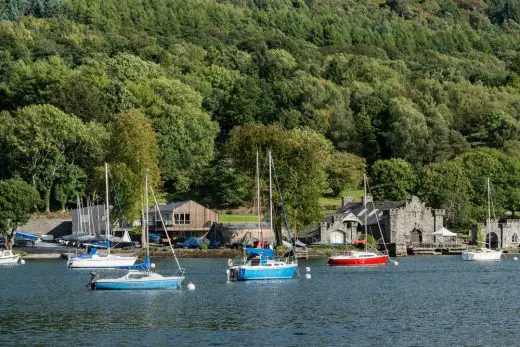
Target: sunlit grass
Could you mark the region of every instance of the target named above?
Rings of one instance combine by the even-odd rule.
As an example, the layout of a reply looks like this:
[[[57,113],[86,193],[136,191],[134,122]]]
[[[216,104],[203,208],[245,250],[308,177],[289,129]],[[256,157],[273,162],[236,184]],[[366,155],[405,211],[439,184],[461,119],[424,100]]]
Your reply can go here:
[[[219,217],[220,222],[229,223],[248,223],[257,222],[259,218],[255,215],[235,214],[220,214]]]

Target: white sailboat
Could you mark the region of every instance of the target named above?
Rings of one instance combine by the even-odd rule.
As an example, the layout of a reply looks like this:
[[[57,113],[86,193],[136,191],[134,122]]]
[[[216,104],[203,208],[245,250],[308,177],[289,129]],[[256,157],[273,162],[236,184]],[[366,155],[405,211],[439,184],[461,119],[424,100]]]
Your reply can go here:
[[[178,268],[177,274],[171,276],[167,276],[154,272],[155,265],[150,263],[149,246],[149,242],[146,243],[146,257],[143,263],[131,266],[117,267],[130,270],[126,274],[121,277],[115,278],[99,278],[96,272],[91,273],[92,277],[88,285],[91,289],[102,290],[132,290],[155,289],[174,289],[180,287],[185,277],[184,275],[185,271],[180,265],[176,256],[169,236],[166,230],[164,221],[160,212],[156,198],[152,188],[151,190],[154,200],[154,208],[158,211],[161,222],[166,234],[170,247]],[[148,239],[149,224],[148,219],[149,213],[147,211],[144,218],[145,228],[144,230],[147,241]],[[148,210],[148,176],[146,174],[146,187],[145,192],[146,210]]]
[[[462,259],[468,261],[500,261],[503,251],[502,249],[496,250],[491,249],[491,233],[490,235],[491,227],[491,201],[490,182],[488,177],[487,181],[488,195],[488,216],[486,226],[488,229],[488,243],[489,247],[478,248],[474,250],[469,250],[462,252]]]
[[[0,250],[0,265],[12,265],[17,264],[19,263],[21,259],[19,254],[15,254],[10,250]]]
[[[89,253],[78,255],[70,255],[66,265],[70,268],[112,268],[120,266],[126,266],[133,265],[138,258],[135,256],[129,256],[115,255],[110,253],[110,247],[107,248],[107,255],[99,255],[97,252],[97,248],[93,247]],[[108,171],[108,164],[105,162],[106,200],[106,241],[109,246],[110,240],[110,228],[109,205]]]

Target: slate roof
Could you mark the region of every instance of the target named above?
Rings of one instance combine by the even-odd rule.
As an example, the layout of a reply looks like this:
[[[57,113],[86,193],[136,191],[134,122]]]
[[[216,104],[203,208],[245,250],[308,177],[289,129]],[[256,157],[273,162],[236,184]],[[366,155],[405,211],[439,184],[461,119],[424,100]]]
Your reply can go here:
[[[366,210],[362,202],[350,202],[341,207],[336,214],[341,214],[344,218],[349,216],[349,219],[356,220],[362,225],[364,224],[366,214],[367,225],[376,225],[378,220],[380,221],[384,218],[383,213],[384,212],[392,209],[404,207],[406,204],[406,200],[402,200],[400,201],[390,201],[367,203]],[[329,215],[322,220],[322,222],[327,222],[332,223],[333,221],[334,215]]]

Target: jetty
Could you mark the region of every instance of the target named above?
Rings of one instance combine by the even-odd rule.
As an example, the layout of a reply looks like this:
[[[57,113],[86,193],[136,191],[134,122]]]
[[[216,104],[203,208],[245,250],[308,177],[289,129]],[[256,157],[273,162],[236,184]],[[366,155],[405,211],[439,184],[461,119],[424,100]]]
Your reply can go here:
[[[407,254],[410,255],[453,255],[460,254],[467,249],[467,244],[457,243],[414,243],[410,244],[407,248]]]

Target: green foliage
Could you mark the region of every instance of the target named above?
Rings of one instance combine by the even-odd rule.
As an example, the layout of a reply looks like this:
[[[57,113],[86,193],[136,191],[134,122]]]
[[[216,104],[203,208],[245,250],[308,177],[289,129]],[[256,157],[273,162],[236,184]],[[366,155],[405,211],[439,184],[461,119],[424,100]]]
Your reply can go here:
[[[330,161],[326,169],[328,184],[332,191],[334,196],[338,196],[343,190],[351,188],[357,188],[361,184],[366,164],[364,159],[348,153],[334,152],[331,156]]]
[[[380,160],[375,163],[372,168],[371,178],[372,178],[371,187],[372,185],[371,191],[375,200],[404,200],[410,198],[416,189],[417,179],[417,175],[413,168],[409,163],[402,159],[391,159],[387,160]]]
[[[13,243],[14,233],[18,226],[27,223],[32,213],[36,211],[37,207],[40,203],[40,199],[38,193],[35,188],[18,178],[14,178],[7,180],[0,180],[0,234],[7,236],[6,241],[6,248],[10,249]]]
[[[152,128],[150,121],[138,110],[133,109],[120,114],[114,122],[107,160],[110,165],[110,172],[113,179],[113,184],[121,202],[123,213],[128,220],[136,219],[143,208],[142,201],[144,194],[144,179],[147,172],[149,176],[149,182],[152,187],[158,187],[160,180],[160,175],[158,165],[158,147],[155,133]],[[98,172],[98,181],[104,183],[104,170],[100,168]]]
[[[285,130],[278,126],[248,125],[234,128],[226,145],[227,152],[237,170],[247,173],[251,177],[255,177],[255,159],[257,150],[261,153],[261,157],[265,158],[266,150],[271,150],[277,177],[286,205],[290,225],[296,224],[300,227],[321,219],[321,211],[319,199],[326,185],[325,168],[329,162],[332,146],[323,136],[311,130],[301,129]],[[281,202],[277,197],[277,203]]]

